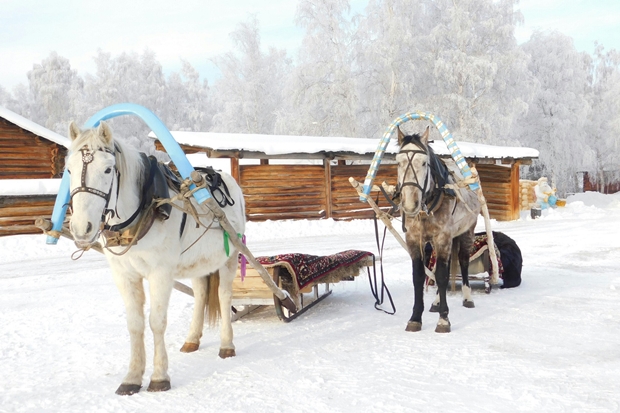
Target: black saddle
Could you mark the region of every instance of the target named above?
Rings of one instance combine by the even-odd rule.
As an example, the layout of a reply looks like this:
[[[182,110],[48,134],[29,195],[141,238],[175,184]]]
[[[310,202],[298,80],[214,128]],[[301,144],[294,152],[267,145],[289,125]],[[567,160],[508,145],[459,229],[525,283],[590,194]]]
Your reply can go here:
[[[228,205],[232,206],[236,203],[231,197],[227,186],[221,177],[221,174],[212,167],[196,167],[195,170],[201,173],[206,180],[209,191],[220,207],[224,207]],[[167,194],[168,186],[178,192],[181,186],[182,178],[166,164],[160,163],[158,165],[164,180]]]

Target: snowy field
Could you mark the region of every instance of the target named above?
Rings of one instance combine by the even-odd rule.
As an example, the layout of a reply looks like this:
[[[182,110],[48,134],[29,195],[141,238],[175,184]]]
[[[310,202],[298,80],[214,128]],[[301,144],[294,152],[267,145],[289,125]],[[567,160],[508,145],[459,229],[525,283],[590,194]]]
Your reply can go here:
[[[57,246],[45,246],[44,235],[1,237],[0,245],[0,412],[421,412],[620,412],[620,196],[589,193],[570,196],[566,208],[544,211],[542,219],[494,223],[494,230],[502,231],[517,241],[524,255],[523,282],[520,287],[483,294],[481,281],[473,284],[476,309],[462,308],[460,293],[449,294],[451,334],[434,333],[437,315],[425,312],[423,331],[415,333],[404,332],[411,313],[413,291],[407,254],[388,233],[385,251],[385,277],[398,310],[394,316],[375,310],[366,275],[334,286],[334,294],[289,324],[280,322],[271,306],[233,323],[238,357],[224,360],[218,358],[219,340],[217,330],[207,330],[198,353],[179,353],[189,325],[192,306],[191,298],[174,290],[171,302],[167,335],[172,389],[165,393],[142,392],[126,398],[114,394],[125,373],[130,350],[123,306],[103,256],[90,251],[77,261],[71,261],[72,243],[63,238]],[[248,245],[255,255],[294,252],[325,255],[348,249],[376,251],[372,221],[335,222],[329,220],[250,223],[247,229]],[[142,385],[147,386],[152,367],[152,339],[147,330],[147,371]],[[434,293],[428,290],[426,309]]]

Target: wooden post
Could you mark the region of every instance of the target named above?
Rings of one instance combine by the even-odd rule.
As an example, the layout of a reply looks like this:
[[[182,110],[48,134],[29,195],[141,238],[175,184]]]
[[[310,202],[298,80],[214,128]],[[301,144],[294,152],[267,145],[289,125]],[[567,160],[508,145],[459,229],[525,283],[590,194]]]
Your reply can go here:
[[[332,205],[333,203],[331,187],[331,166],[330,159],[324,159],[323,162],[325,181],[325,218],[332,218]]]
[[[260,165],[269,165],[269,159],[260,159]]]
[[[239,162],[239,158],[232,157],[234,158],[230,158],[231,172],[231,176],[235,179],[238,184],[240,184],[240,173]]]
[[[519,200],[520,186],[519,184],[520,180],[520,161],[515,161],[511,167],[511,175],[510,179],[511,193],[511,200],[510,198],[511,206],[510,219],[513,220],[519,219],[520,215],[520,204]]]

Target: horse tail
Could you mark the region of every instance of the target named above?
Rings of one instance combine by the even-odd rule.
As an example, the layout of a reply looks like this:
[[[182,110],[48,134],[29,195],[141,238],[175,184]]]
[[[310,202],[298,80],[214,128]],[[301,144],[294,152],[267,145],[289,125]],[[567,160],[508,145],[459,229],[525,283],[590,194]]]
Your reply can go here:
[[[221,315],[219,296],[218,292],[219,288],[220,278],[219,270],[212,274],[207,277],[207,302],[205,310],[206,315],[206,319],[210,327],[214,327]]]

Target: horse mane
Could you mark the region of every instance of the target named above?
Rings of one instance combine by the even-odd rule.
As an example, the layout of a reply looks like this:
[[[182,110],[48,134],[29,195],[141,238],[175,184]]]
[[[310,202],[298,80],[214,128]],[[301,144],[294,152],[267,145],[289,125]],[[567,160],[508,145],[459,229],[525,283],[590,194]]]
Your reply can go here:
[[[90,151],[107,150],[114,153],[115,159],[116,167],[120,174],[120,185],[126,187],[129,183],[138,181],[140,187],[142,186],[145,174],[143,162],[141,160],[140,152],[132,146],[125,143],[121,140],[112,138],[109,142],[104,141],[99,135],[94,127],[93,129],[84,130],[71,144],[69,149],[71,153],[75,152],[86,146]]]

